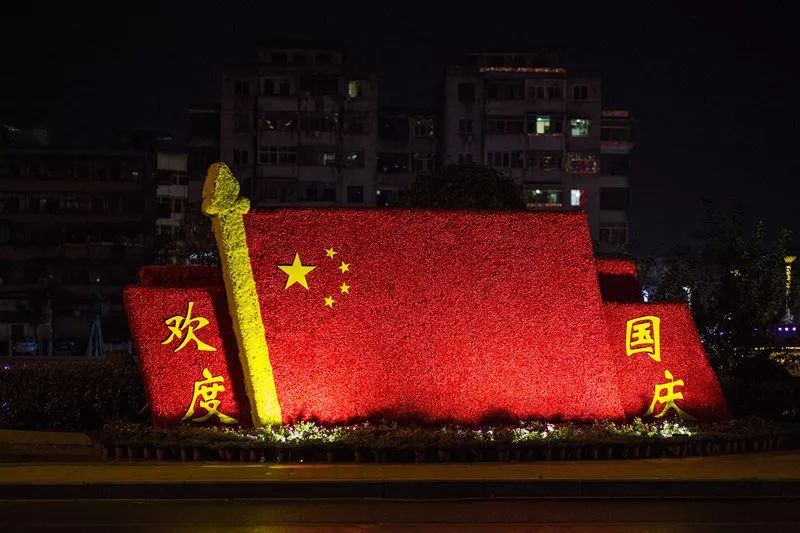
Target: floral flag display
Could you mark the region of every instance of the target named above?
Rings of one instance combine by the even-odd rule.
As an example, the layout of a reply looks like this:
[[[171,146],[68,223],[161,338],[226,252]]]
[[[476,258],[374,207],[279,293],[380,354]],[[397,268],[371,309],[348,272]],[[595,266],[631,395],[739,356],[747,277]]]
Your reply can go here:
[[[203,208],[212,221],[222,264],[221,270],[174,267],[143,271],[141,285],[126,290],[126,306],[154,418],[158,424],[272,424],[307,419],[336,424],[371,417],[476,423],[493,418],[568,420],[619,419],[636,416],[718,419],[728,416],[725,403],[686,306],[634,303],[635,272],[628,266],[595,261],[585,213],[493,212],[306,208],[251,211],[226,166],[213,165],[205,182]]]

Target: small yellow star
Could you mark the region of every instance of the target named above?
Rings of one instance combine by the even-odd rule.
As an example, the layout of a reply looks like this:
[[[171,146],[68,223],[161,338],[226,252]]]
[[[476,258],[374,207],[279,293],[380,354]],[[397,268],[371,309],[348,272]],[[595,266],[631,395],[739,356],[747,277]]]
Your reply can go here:
[[[349,270],[350,265],[344,262],[341,262],[341,264],[339,268],[341,271],[341,273],[345,273],[350,271]]]
[[[328,258],[332,258],[339,252],[336,252],[332,247],[330,248],[325,250],[325,252]]]
[[[299,253],[296,253],[292,265],[278,265],[278,268],[288,275],[285,287],[285,290],[296,283],[300,284],[302,286],[308,291],[309,287],[305,276],[317,267],[315,266],[303,265],[299,257]]]
[[[350,287],[348,284],[344,283],[340,286],[340,290],[342,294],[349,294]]]
[[[335,301],[332,296],[328,296],[324,298],[325,306],[331,308],[333,308]]]

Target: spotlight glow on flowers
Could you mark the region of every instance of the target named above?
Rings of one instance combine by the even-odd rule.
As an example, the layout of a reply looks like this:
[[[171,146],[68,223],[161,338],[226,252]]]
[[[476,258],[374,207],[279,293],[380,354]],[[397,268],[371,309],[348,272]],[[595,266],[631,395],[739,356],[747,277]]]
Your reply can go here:
[[[229,307],[199,308],[198,298],[167,269],[142,271],[143,285],[125,291],[129,316],[154,412],[171,414],[154,417],[161,424],[179,424],[201,370],[225,377],[226,391],[218,393],[221,413],[243,422],[242,412],[252,412],[255,426],[312,419],[328,423],[344,423],[369,417],[474,423],[490,419],[592,420],[629,418],[664,413],[700,419],[727,418],[727,408],[686,306],[674,304],[644,304],[632,297],[638,285],[632,263],[595,261],[585,214],[546,212],[487,212],[357,209],[286,209],[260,213],[220,206],[238,202],[238,188],[225,192],[233,179],[224,165],[215,165],[208,174],[204,204],[212,217],[223,263],[221,274]],[[186,311],[189,300],[195,302],[192,318],[209,320],[194,332],[217,352],[195,350],[192,342],[178,352],[161,344],[168,334],[164,321]],[[250,399],[246,407],[235,393],[234,366]],[[208,290],[221,287],[205,269],[201,276]],[[170,296],[156,304],[148,281]],[[182,393],[166,394],[159,380],[167,380]],[[164,406],[181,396],[180,408]],[[214,196],[225,193],[226,204]],[[208,332],[216,343],[203,338]]]

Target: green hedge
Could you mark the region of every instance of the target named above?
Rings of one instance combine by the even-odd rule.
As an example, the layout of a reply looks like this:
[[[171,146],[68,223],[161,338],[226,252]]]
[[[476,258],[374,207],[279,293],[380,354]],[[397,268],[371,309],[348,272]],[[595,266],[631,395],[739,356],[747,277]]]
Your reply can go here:
[[[2,362],[0,368],[0,428],[73,431],[80,431],[98,428],[113,420],[127,420],[148,423],[149,418],[144,391],[138,369],[132,361],[80,360],[52,360],[46,361]]]

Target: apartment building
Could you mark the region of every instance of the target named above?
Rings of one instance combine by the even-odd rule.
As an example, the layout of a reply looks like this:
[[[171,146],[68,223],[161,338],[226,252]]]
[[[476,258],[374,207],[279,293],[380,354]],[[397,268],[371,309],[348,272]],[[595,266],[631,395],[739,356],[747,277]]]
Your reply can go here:
[[[407,193],[417,176],[431,174],[439,165],[438,116],[435,109],[426,108],[416,109],[386,107],[379,110],[378,127],[378,147],[376,177],[377,185],[376,198],[378,207],[389,207],[405,205]]]
[[[122,290],[125,285],[135,282],[138,268],[153,261],[155,219],[154,214],[155,193],[152,152],[120,149],[62,149],[39,144],[10,142],[4,144],[0,153],[0,355],[81,355],[98,316],[107,343],[125,343],[129,340],[122,304]]]
[[[603,121],[601,83],[599,78],[568,71],[559,65],[558,58],[551,54],[513,53],[477,53],[469,55],[466,64],[447,68],[445,79],[443,138],[445,164],[476,162],[502,170],[520,185],[526,205],[532,209],[584,209],[588,214],[592,235],[598,253],[610,255],[624,253],[628,241],[627,218],[627,175],[605,174],[603,167],[603,157],[602,150]]]
[[[243,184],[243,189],[256,207],[279,205],[375,205],[377,188],[376,179],[378,87],[372,74],[347,63],[344,52],[337,47],[318,43],[262,43],[257,50],[257,61],[249,64],[228,66],[223,79],[221,114],[221,157],[229,163]]]

